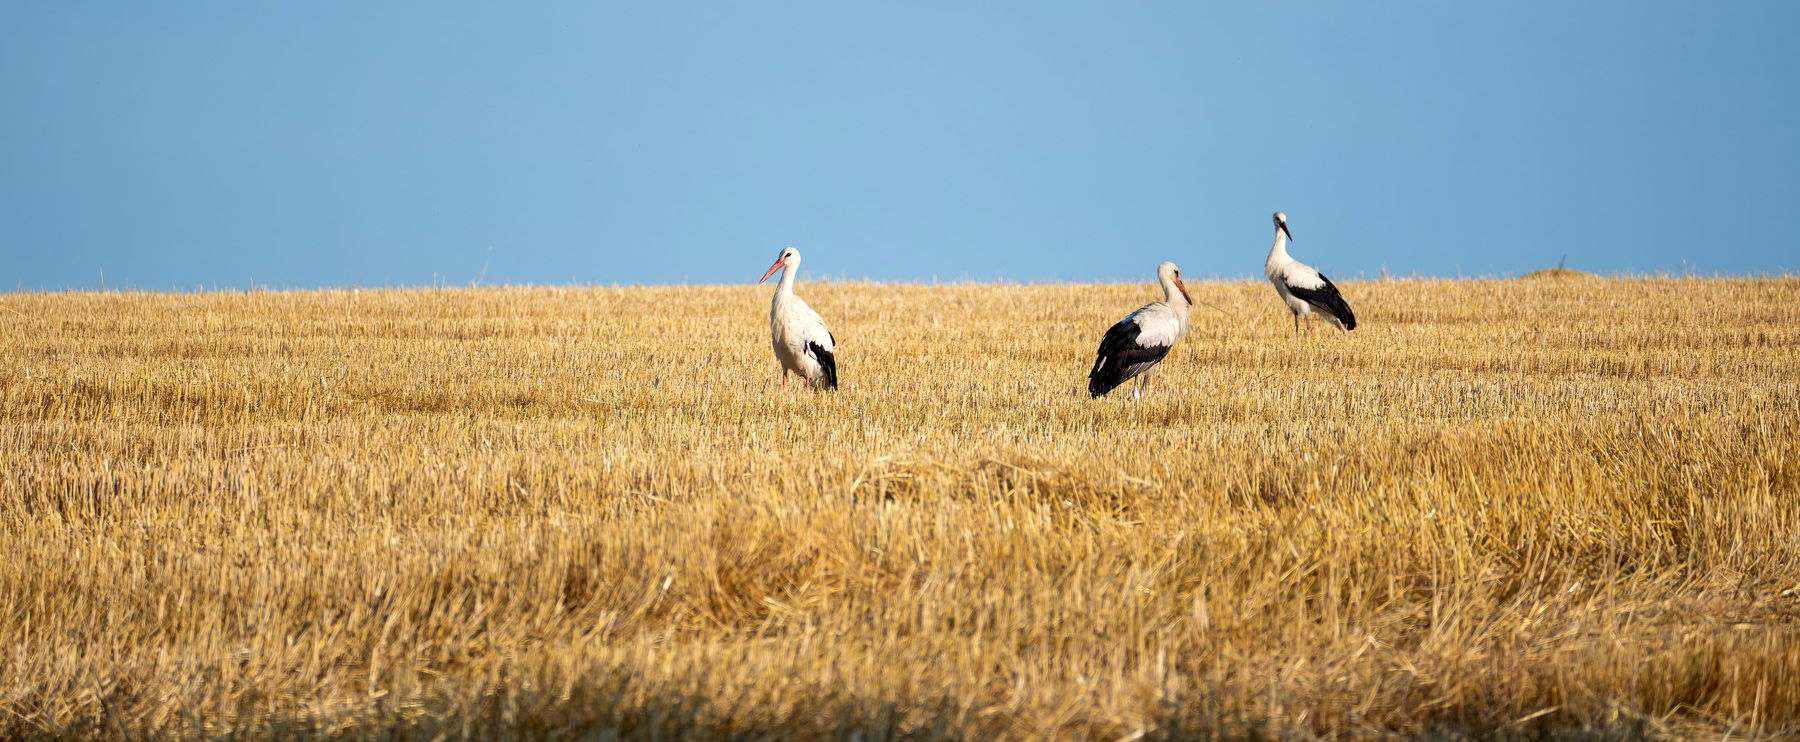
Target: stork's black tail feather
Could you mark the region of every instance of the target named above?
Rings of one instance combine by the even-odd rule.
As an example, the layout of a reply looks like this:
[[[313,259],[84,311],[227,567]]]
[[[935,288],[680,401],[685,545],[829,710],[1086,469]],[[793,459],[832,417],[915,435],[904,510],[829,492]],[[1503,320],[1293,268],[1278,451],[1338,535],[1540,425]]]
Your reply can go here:
[[[1108,364],[1106,355],[1102,355],[1097,358],[1094,367],[1090,370],[1088,389],[1091,398],[1097,398],[1108,393],[1125,381],[1120,364]]]
[[[1345,330],[1354,330],[1357,324],[1354,314],[1335,285],[1322,274],[1318,274],[1323,285],[1312,289],[1301,288],[1289,285],[1288,288],[1291,293],[1312,305],[1317,310],[1336,318]]]
[[[809,342],[806,347],[822,368],[824,375],[824,388],[831,389],[837,388],[838,382],[837,370],[833,353],[815,343]]]
[[[1313,302],[1316,309],[1337,319],[1344,330],[1354,330],[1358,324],[1351,309],[1339,293],[1332,286],[1332,291],[1323,296],[1321,300]]]
[[[1170,351],[1167,346],[1143,346],[1138,343],[1140,327],[1129,318],[1116,324],[1107,331],[1096,353],[1096,361],[1090,372],[1088,389],[1091,397],[1096,398],[1105,395],[1126,381],[1148,370],[1161,360]]]
[[[1345,330],[1354,330],[1358,324],[1350,307],[1333,285],[1327,284],[1331,289],[1325,300],[1316,305],[1337,319]]]

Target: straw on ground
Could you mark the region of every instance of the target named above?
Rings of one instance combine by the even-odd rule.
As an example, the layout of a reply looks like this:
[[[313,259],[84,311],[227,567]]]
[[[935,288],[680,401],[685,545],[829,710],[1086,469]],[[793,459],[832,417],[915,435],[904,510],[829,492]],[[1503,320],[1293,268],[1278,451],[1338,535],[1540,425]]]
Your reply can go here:
[[[1800,393],[1800,280],[1597,279],[1595,283],[1402,281],[1342,284],[1363,323],[1356,333],[1297,338],[1260,281],[1189,286],[1236,315],[1196,314],[1188,338],[1164,361],[1158,395],[1140,403],[1082,393],[1095,339],[1124,307],[1154,298],[1144,286],[808,285],[809,300],[833,318],[842,387],[834,393],[772,392],[766,292],[752,287],[13,295],[0,330],[0,735],[570,734],[679,736],[1057,738],[1259,734],[1373,739],[1393,734],[1531,735],[1576,728],[1616,735],[1783,734],[1800,729]],[[666,350],[664,332],[692,343]]]

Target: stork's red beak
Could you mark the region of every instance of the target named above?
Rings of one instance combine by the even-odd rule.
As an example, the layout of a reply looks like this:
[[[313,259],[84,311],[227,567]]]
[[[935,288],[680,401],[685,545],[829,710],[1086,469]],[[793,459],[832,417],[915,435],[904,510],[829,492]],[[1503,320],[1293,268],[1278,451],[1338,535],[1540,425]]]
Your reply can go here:
[[[771,276],[785,266],[779,258],[758,281],[759,284],[766,281]]]
[[[1180,279],[1175,279],[1175,283],[1179,291],[1190,306],[1195,303],[1194,302]]]

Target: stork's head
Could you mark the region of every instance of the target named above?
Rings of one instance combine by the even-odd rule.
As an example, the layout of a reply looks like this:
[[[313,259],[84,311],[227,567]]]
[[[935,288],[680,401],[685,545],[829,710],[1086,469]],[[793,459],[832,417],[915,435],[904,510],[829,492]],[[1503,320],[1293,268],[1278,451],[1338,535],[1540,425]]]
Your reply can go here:
[[[762,283],[777,272],[784,268],[792,269],[797,267],[801,261],[799,252],[791,246],[783,249],[776,260],[757,283]]]
[[[1287,235],[1290,242],[1293,238],[1287,226],[1287,218],[1283,212],[1278,211],[1273,214],[1272,219],[1276,230]]]
[[[1190,305],[1194,303],[1181,280],[1180,275],[1180,270],[1173,262],[1165,261],[1159,265],[1157,274],[1160,282],[1167,284],[1172,283],[1183,298]]]

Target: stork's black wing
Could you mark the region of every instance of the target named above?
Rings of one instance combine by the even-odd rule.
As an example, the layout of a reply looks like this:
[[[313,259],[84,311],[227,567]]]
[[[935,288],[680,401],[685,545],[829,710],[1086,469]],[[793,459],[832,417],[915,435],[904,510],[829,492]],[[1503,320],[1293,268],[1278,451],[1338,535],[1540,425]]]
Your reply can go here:
[[[1310,288],[1302,288],[1284,280],[1289,292],[1311,305],[1318,311],[1331,315],[1340,321],[1346,330],[1353,330],[1356,326],[1356,320],[1352,311],[1341,295],[1337,287],[1320,272],[1321,285]]]
[[[811,354],[818,363],[823,371],[825,379],[824,388],[835,389],[838,385],[837,369],[833,352],[825,349],[817,343],[807,342],[806,351]]]
[[[1095,364],[1090,372],[1088,389],[1092,398],[1106,394],[1124,382],[1147,370],[1165,357],[1171,348],[1166,345],[1144,345],[1139,342],[1140,325],[1130,317],[1109,328],[1098,349]]]

